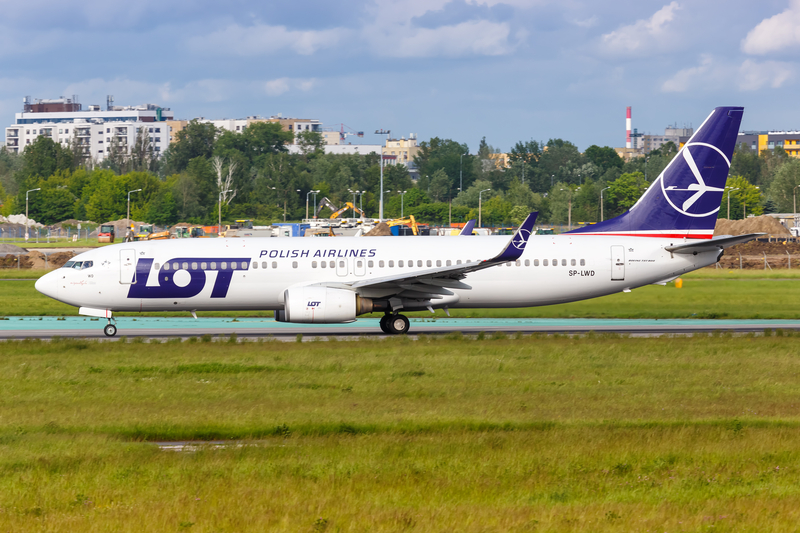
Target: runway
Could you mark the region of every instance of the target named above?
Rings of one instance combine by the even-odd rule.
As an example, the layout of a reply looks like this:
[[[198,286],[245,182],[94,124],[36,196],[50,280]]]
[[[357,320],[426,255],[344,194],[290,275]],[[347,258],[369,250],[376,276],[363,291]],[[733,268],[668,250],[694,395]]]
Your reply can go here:
[[[704,319],[537,319],[516,318],[512,319],[448,318],[411,318],[410,334],[445,334],[455,332],[467,334],[502,332],[509,334],[554,333],[581,334],[591,332],[608,332],[637,335],[684,334],[719,331],[743,333],[763,331],[767,329],[800,330],[800,320],[726,320]],[[324,337],[346,337],[370,335],[383,336],[376,318],[364,318],[348,324],[289,324],[276,322],[271,318],[249,318],[119,317],[117,321],[118,333],[115,339],[122,337],[182,338],[205,335],[228,336],[234,333],[240,337],[275,337],[287,340],[296,338],[299,333],[305,338]],[[27,317],[4,317],[0,322],[0,339],[48,338],[59,337],[82,338],[106,338],[102,330],[106,319],[83,317]]]

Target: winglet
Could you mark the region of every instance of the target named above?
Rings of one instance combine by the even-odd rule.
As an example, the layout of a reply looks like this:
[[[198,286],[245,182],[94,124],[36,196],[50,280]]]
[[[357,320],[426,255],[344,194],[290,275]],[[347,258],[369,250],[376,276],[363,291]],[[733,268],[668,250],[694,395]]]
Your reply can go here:
[[[521,256],[530,237],[539,212],[531,212],[513,236],[510,241],[499,255],[492,259],[488,260],[493,263],[515,261]]]
[[[459,236],[464,235],[471,235],[476,223],[475,219],[470,219],[464,226],[460,232],[459,231]]]

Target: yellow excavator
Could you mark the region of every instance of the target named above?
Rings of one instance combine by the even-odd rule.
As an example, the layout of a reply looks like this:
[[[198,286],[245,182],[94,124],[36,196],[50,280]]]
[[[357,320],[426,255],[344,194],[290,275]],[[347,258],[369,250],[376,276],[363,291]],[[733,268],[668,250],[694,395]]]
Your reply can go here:
[[[365,216],[364,212],[360,210],[360,209],[350,202],[345,202],[345,206],[333,212],[330,218],[333,219],[337,218],[343,214],[347,211],[351,209],[358,213],[363,217]]]
[[[169,230],[158,232],[154,232],[154,225],[144,224],[139,227],[139,231],[135,234],[133,239],[137,241],[169,239],[170,238],[170,234]]]
[[[385,222],[389,227],[400,225],[407,225],[411,227],[413,235],[418,236],[419,234],[419,229],[415,219],[413,215],[411,215],[407,218],[389,220]]]

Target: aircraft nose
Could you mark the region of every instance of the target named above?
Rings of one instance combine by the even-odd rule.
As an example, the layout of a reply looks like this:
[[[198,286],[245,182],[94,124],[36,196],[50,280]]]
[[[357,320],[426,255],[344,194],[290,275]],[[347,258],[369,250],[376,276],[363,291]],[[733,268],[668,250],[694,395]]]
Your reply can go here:
[[[39,278],[35,283],[35,289],[39,292],[51,298],[57,298],[58,286],[58,276],[57,272],[50,272]]]

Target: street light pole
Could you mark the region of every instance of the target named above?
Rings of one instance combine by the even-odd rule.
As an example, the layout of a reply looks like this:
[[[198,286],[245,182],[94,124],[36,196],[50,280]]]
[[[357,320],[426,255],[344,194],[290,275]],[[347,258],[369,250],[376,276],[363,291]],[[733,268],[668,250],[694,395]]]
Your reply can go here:
[[[316,191],[312,191],[312,192],[314,196],[313,205],[315,209],[315,212],[314,217],[316,220],[317,216],[317,208],[316,195],[321,191],[319,190],[314,190]]]
[[[798,225],[797,217],[796,198],[796,192],[798,187],[800,187],[800,184],[799,184],[793,188],[793,200],[794,226],[797,227]]]
[[[463,156],[468,154],[461,154],[460,159],[460,182],[459,191],[463,191]]]
[[[380,188],[379,211],[379,218],[382,222],[384,211],[384,199],[383,195],[384,185],[383,162],[384,160],[383,147],[381,147],[380,156]],[[387,135],[387,145],[388,143],[390,134],[390,130],[385,130],[381,129],[375,131],[375,134],[383,135]]]
[[[404,213],[404,195],[405,195],[407,191],[397,191],[401,196],[401,217],[400,217],[402,220]]]
[[[568,187],[569,194],[568,199],[568,231],[571,231],[572,227],[571,226],[571,213],[572,203],[573,189],[570,187]],[[574,190],[578,190],[581,188],[579,187]],[[559,189],[562,190],[566,190],[564,189]]]
[[[602,189],[601,190],[601,223],[604,219],[604,207],[603,203],[604,201],[603,192],[608,189],[610,188],[610,186]]]
[[[25,240],[26,242],[29,238],[29,231],[28,210],[28,206],[29,202],[28,197],[29,193],[32,192],[41,190],[41,188],[35,188],[37,189],[28,190],[26,193],[26,221]]]
[[[479,191],[479,216],[478,227],[482,227],[482,193],[485,192],[492,190],[490,189],[487,189]]]

